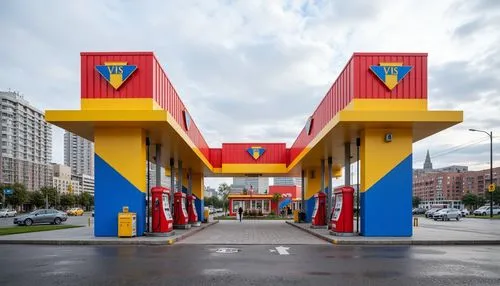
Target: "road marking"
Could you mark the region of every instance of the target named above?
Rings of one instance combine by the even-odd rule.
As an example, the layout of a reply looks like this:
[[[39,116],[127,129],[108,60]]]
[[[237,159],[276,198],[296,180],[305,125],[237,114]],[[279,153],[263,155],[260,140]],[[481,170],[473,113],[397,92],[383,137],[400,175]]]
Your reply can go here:
[[[226,254],[237,253],[239,250],[236,248],[220,248],[215,251],[218,253],[222,253]]]
[[[278,247],[274,247],[277,249],[270,249],[270,251],[271,253],[278,252],[280,256],[281,255],[289,255],[289,254],[288,250],[291,248],[287,247],[280,246]]]

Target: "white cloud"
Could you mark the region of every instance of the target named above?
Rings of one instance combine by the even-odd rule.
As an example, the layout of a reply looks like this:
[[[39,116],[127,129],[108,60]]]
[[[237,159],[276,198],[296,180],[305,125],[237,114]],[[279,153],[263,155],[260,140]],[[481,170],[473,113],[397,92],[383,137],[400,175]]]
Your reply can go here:
[[[420,165],[428,148],[432,154],[469,141],[479,135],[468,132],[467,127],[496,129],[500,120],[493,100],[498,96],[498,86],[491,80],[500,76],[500,61],[495,58],[499,51],[500,34],[496,33],[500,27],[498,1],[385,1],[166,1],[30,1],[30,5],[14,0],[0,2],[0,67],[0,88],[19,90],[36,106],[42,109],[73,109],[79,107],[79,51],[151,50],[155,52],[210,145],[217,148],[222,142],[249,141],[279,141],[291,144],[353,52],[365,51],[428,52],[430,77],[429,102],[431,108],[461,109],[465,111],[465,123],[415,144],[414,163]],[[437,157],[433,164],[442,165],[468,162],[476,168],[484,167],[479,159],[465,149]],[[62,134],[60,130],[54,133],[54,161],[62,162]]]

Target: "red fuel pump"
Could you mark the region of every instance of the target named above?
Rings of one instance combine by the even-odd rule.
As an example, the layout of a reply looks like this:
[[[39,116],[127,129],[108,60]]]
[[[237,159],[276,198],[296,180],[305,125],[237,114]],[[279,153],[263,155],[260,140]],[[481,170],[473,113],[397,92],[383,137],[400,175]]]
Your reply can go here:
[[[353,235],[353,199],[354,189],[350,186],[342,186],[335,189],[333,193],[334,197],[334,202],[332,210],[331,227],[330,233],[334,235],[344,236],[348,236]]]
[[[196,197],[193,195],[188,195],[187,198],[188,219],[188,223],[192,226],[200,226],[202,222],[198,221],[198,217],[195,205],[195,201]]]
[[[326,227],[326,195],[324,192],[320,192],[314,195],[315,201],[315,207],[312,216],[312,223],[311,227],[314,228],[322,228]]]
[[[151,202],[152,216],[152,233],[168,233],[173,231],[173,220],[170,209],[170,190],[166,188],[162,187],[153,187],[151,190],[152,198]]]
[[[185,194],[181,192],[176,192],[174,195],[174,228],[179,229],[188,229],[192,226],[188,223],[188,214],[186,210],[186,194]]]

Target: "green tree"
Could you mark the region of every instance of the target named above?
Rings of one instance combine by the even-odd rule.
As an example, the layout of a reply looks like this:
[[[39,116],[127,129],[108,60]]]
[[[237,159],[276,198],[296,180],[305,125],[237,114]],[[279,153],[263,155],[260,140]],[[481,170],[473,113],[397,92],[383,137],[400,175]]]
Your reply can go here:
[[[93,205],[92,200],[92,196],[87,192],[82,192],[81,194],[76,197],[76,203],[82,206],[84,209],[89,210],[92,205]]]
[[[242,193],[244,195],[248,195],[248,190],[245,188],[243,188]]]
[[[45,201],[46,199],[49,206],[54,206],[58,205],[58,192],[56,188],[50,187],[42,187],[40,190],[40,191],[43,195]]]
[[[75,205],[76,201],[75,195],[67,193],[62,195],[61,195],[60,199],[61,203],[61,206],[65,208],[73,207]]]
[[[228,198],[230,190],[230,186],[225,183],[226,182],[222,183],[221,183],[218,188],[218,192],[222,200],[223,208],[225,213],[227,212],[228,202]]]
[[[41,192],[40,191],[37,191],[30,193],[29,200],[29,202],[35,206],[35,207],[40,208],[44,207],[45,203],[45,198]]]
[[[493,197],[493,203],[498,205],[499,203],[500,205],[500,186],[496,186],[495,190],[492,195]],[[488,195],[488,199],[489,199],[491,195],[490,195],[488,191],[487,197]]]
[[[462,198],[462,202],[467,208],[471,209],[475,209],[477,205],[478,201],[478,196],[474,194],[470,193],[466,193]]]
[[[273,194],[273,196],[271,200],[276,204],[276,214],[278,215],[280,213],[279,210],[279,204],[278,204],[282,197],[282,195],[278,193],[274,193],[276,194]]]
[[[10,189],[14,190],[12,195],[7,195],[6,198],[6,203],[11,205],[15,207],[17,207],[21,206],[29,201],[29,194],[24,185],[19,183],[14,183],[16,184],[4,186],[4,189]]]
[[[417,196],[413,196],[412,203],[412,204],[414,208],[418,207],[421,202],[421,199]]]

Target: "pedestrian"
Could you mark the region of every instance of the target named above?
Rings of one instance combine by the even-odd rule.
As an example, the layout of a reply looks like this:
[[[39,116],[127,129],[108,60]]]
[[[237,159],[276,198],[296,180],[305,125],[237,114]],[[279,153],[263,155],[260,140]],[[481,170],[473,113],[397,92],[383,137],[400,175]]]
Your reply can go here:
[[[240,223],[242,220],[243,208],[241,207],[240,206],[238,210],[239,218]]]

